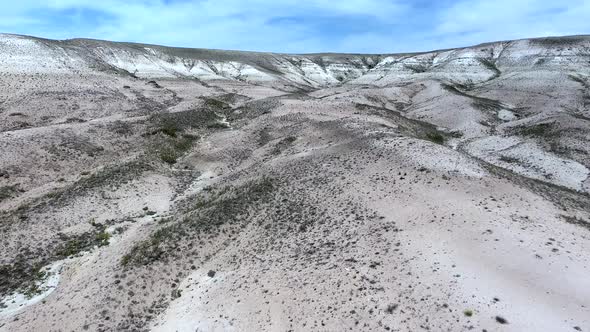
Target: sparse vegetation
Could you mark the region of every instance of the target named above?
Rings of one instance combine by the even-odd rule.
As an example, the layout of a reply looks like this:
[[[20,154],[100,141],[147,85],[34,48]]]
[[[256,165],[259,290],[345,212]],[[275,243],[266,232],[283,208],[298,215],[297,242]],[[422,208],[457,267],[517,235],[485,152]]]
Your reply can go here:
[[[254,100],[236,109],[231,113],[227,114],[227,119],[233,124],[234,121],[244,119],[250,118],[254,118],[270,113],[271,110],[281,105],[280,99],[276,98],[267,98],[260,100]]]
[[[477,97],[471,97],[474,99],[471,104],[475,108],[482,110],[483,111],[490,112],[494,113],[504,108],[503,107],[502,105],[499,101],[485,98]]]
[[[18,211],[27,212],[31,212],[46,207],[50,204],[55,207],[64,205],[74,197],[81,196],[92,190],[103,187],[108,187],[112,190],[116,189],[147,171],[153,169],[153,166],[143,160],[139,159],[123,163],[107,166],[79,179],[79,180],[68,186],[63,188],[57,189],[32,201],[19,206]]]
[[[162,88],[162,86],[158,84],[155,80],[151,80],[149,81],[145,84],[151,85],[155,88]]]
[[[539,137],[544,137],[549,133],[552,128],[552,124],[550,123],[540,123],[542,124],[538,124],[528,127],[520,127],[519,133],[524,136]]]
[[[59,239],[61,243],[51,250],[45,255],[37,255],[26,251],[16,257],[10,264],[0,265],[0,297],[4,296],[16,291],[20,291],[27,296],[32,297],[42,291],[38,285],[47,275],[43,267],[50,264],[54,261],[77,255],[81,252],[93,249],[95,247],[100,247],[108,245],[111,236],[106,230],[106,226],[92,221],[93,230],[78,234],[69,235],[59,234]]]
[[[445,138],[441,133],[435,132],[430,132],[426,133],[426,138],[431,141],[438,144],[444,144],[445,140]]]
[[[445,90],[450,92],[454,94],[466,97],[472,97],[458,89],[458,87],[457,83],[452,84],[450,83],[441,83],[441,87]]]
[[[462,83],[460,82],[455,82],[454,85],[457,89],[459,89],[463,91],[469,91],[474,89],[476,85],[475,85],[471,79],[469,79]]]
[[[0,202],[4,201],[3,200],[11,198],[18,193],[17,187],[14,185],[10,185],[8,186],[4,186],[0,187]]]
[[[162,125],[160,131],[164,134],[171,137],[175,137],[177,136],[177,132],[181,130],[177,123],[168,118],[162,121]]]
[[[177,152],[172,149],[168,147],[164,147],[163,149],[162,147],[159,153],[160,159],[164,162],[170,164],[175,164],[177,161]]]
[[[111,234],[105,231],[101,231],[100,233],[96,234],[95,238],[97,246],[101,247],[109,244],[109,239],[111,238]]]
[[[504,162],[513,164],[514,163],[519,163],[520,161],[519,159],[511,156],[501,155],[499,159],[499,160]]]
[[[176,241],[181,233],[176,226],[169,226],[160,229],[153,233],[149,238],[150,239],[141,242],[132,248],[130,252],[122,257],[121,263],[124,267],[132,263],[138,265],[147,265],[162,258],[166,253],[166,247],[169,241]]]
[[[484,58],[478,58],[478,61],[483,65],[489,70],[493,71],[495,73],[493,78],[496,78],[500,76],[501,75],[501,71],[498,68],[495,63],[488,59]]]
[[[559,46],[564,47],[573,45],[584,42],[586,40],[582,37],[576,36],[563,36],[561,37],[555,37],[535,38],[530,40],[531,44],[536,44],[543,47],[555,47]]]
[[[441,83],[441,87],[446,90],[454,94],[464,97],[472,99],[471,103],[473,107],[479,109],[483,111],[492,112],[496,112],[504,108],[501,102],[492,99],[481,97],[476,96],[466,93],[458,88],[461,85],[455,84],[445,83]]]
[[[133,128],[132,124],[129,123],[124,121],[114,121],[108,125],[109,129],[110,130],[115,133],[119,135],[127,137],[133,135]]]
[[[393,314],[393,312],[397,309],[398,305],[399,304],[389,304],[386,309],[385,311],[389,314]]]
[[[194,129],[205,128],[211,124],[219,121],[222,117],[213,110],[209,108],[198,110],[191,110],[169,113],[163,113],[153,116],[151,122],[156,123],[157,129],[151,134],[161,132],[170,137],[176,137],[179,133],[188,129]]]
[[[90,250],[96,246],[100,247],[108,245],[111,235],[106,230],[106,226],[97,223],[94,230],[86,232],[80,234],[70,235],[61,234],[60,236],[63,243],[56,248],[55,256],[60,259],[65,258],[79,254],[80,252]]]
[[[404,68],[405,68],[412,71],[414,73],[424,73],[428,71],[428,66],[424,64],[421,64],[417,63],[415,64],[404,64]]]
[[[34,295],[39,288],[35,285],[45,276],[42,270],[43,264],[38,262],[32,262],[20,255],[15,258],[11,264],[0,265],[0,298],[10,294],[15,291],[19,290],[29,295]]]
[[[588,84],[581,76],[571,74],[567,76],[572,80],[581,84],[585,87],[587,87],[587,83]]]
[[[130,252],[122,257],[121,263],[123,266],[142,265],[147,265],[165,258],[175,253],[181,239],[188,237],[193,237],[203,233],[207,234],[218,230],[222,225],[236,223],[240,215],[245,214],[251,205],[257,203],[263,203],[264,198],[271,194],[276,186],[275,181],[269,178],[261,178],[236,187],[223,187],[216,191],[208,190],[207,196],[203,197],[194,204],[193,209],[189,211],[183,220],[167,223],[165,227],[159,229],[147,239],[134,246]]]
[[[171,295],[171,299],[173,300],[181,297],[182,295],[182,290],[178,289],[174,289],[176,290],[172,290]]]
[[[39,268],[34,274],[33,281],[21,290],[24,296],[29,299],[43,292],[43,290],[40,286],[40,282],[41,284],[47,277],[48,276],[46,272],[41,268]]]
[[[590,221],[582,219],[583,218],[574,217],[570,216],[562,215],[562,218],[567,222],[571,224],[577,225],[585,228],[589,230],[590,230]]]
[[[508,324],[508,321],[504,318],[500,316],[496,316],[495,318],[496,322],[500,323],[501,324]]]
[[[228,103],[225,102],[218,99],[212,98],[204,98],[204,105],[205,107],[214,111],[225,111],[231,109],[231,108]]]
[[[290,146],[296,141],[296,137],[292,136],[288,136],[288,137],[281,139],[275,146],[271,152],[272,154],[277,155]]]
[[[160,144],[158,153],[161,160],[169,164],[175,164],[180,157],[190,150],[194,143],[197,137],[192,135],[184,135],[181,137],[176,137],[161,141]]]

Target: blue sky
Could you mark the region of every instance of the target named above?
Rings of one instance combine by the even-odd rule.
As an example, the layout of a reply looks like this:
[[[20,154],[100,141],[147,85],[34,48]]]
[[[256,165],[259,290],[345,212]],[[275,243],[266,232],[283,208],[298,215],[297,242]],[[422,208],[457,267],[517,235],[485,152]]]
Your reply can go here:
[[[441,0],[437,1],[415,0],[158,0],[0,0],[0,32],[32,35],[55,39],[63,39],[80,37],[190,47],[302,53],[327,51],[336,52],[387,53],[393,52],[421,51],[470,45],[490,41],[545,36],[590,34],[590,0]]]

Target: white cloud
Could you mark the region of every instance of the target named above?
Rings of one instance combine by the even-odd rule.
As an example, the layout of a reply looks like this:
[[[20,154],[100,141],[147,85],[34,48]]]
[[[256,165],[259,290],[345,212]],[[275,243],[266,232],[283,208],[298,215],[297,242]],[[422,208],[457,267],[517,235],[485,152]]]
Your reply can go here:
[[[169,3],[159,0],[125,1],[121,0],[50,0],[41,4],[37,1],[26,0],[19,5],[11,6],[9,15],[0,15],[0,21],[4,16],[19,17],[26,17],[31,9],[41,8],[56,11],[81,8],[107,14],[115,19],[98,25],[44,30],[46,38],[68,38],[72,32],[79,34],[71,37],[85,37],[124,41],[133,41],[171,45],[216,48],[228,48],[252,50],[295,51],[293,44],[300,46],[299,52],[326,49],[331,45],[316,40],[321,37],[321,31],[310,30],[305,21],[291,25],[287,28],[267,23],[275,17],[339,16],[354,15],[372,17],[373,20],[385,22],[399,15],[408,8],[396,1],[378,0],[355,0],[341,1],[319,0],[285,0],[281,1],[265,0],[242,1],[236,0],[216,1],[212,0],[194,1],[174,1]],[[316,47],[310,47],[301,41],[311,41]],[[27,33],[33,29],[18,29],[18,23],[15,33],[23,30]]]
[[[555,1],[539,0],[497,0],[493,1],[483,0],[468,1],[462,0],[440,14],[438,23],[434,30],[435,34],[441,36],[442,44],[447,44],[450,38],[460,43],[478,43],[488,41],[562,35],[582,34],[590,32],[590,2],[582,0]]]

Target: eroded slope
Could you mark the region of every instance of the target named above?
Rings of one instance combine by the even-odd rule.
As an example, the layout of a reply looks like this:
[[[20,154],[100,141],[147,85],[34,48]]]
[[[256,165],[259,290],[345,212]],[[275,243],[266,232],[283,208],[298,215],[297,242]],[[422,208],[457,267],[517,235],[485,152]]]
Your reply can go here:
[[[59,42],[3,34],[0,42],[1,176],[0,181],[0,330],[154,330],[158,331],[231,330],[444,330],[590,330],[588,271],[590,200],[588,125],[589,38],[579,37],[494,43],[463,49],[404,55],[289,55],[164,48],[157,46],[77,40]]]

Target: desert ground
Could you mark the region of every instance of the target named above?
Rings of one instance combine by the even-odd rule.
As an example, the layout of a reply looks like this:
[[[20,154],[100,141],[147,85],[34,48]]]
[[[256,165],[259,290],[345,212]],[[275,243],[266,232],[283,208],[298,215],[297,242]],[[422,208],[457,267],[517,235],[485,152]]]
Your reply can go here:
[[[497,42],[457,49],[411,54],[282,54],[176,48],[81,39],[58,41],[0,33],[0,331],[548,331],[590,331],[590,36],[577,36]]]

